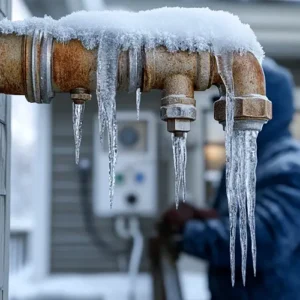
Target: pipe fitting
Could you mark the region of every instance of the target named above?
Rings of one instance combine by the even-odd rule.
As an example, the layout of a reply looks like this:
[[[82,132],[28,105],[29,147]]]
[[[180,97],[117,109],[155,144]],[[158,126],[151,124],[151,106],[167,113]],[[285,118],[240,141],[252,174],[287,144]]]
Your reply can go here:
[[[176,74],[165,79],[164,84],[164,91],[165,97],[161,101],[161,110],[160,108],[161,119],[167,122],[167,128],[169,132],[186,132],[190,131],[190,122],[196,120],[196,111],[194,95],[194,89],[193,84],[189,77],[180,74]]]
[[[24,48],[26,58],[23,62],[25,71],[26,91],[25,96],[29,102],[38,103],[50,103],[54,95],[52,88],[52,50],[53,38],[45,33],[43,33],[39,30],[35,30],[32,37],[26,36],[24,40]]]
[[[167,122],[167,130],[170,132],[186,132],[190,131],[190,123],[196,119],[196,108],[194,105],[186,104],[173,104],[166,106],[162,106],[160,110],[161,118],[163,120]]]
[[[92,99],[92,97],[91,93],[84,88],[77,88],[71,91],[71,98],[73,102],[73,103],[78,104],[83,104],[87,101],[88,101]]]
[[[204,91],[212,85],[211,69],[213,57],[209,52],[200,52],[202,53],[194,52],[190,53],[186,51],[170,52],[164,47],[158,47],[154,49],[146,49],[144,52],[144,66],[142,92],[147,92],[153,89],[165,89],[165,80],[177,75],[181,75],[189,79],[193,91],[196,90],[200,90]]]
[[[257,124],[263,124],[269,121],[272,117],[272,104],[265,96],[255,95],[255,96],[242,97],[238,97],[234,98],[235,104],[234,118],[235,122],[234,128],[242,130],[251,129],[251,127],[256,128],[254,130],[261,130],[262,126]],[[226,121],[226,101],[224,97],[220,97],[222,98],[214,103],[214,118],[225,127]],[[241,121],[249,121],[247,122],[239,122]],[[259,127],[261,129],[256,129]]]
[[[55,40],[49,35],[36,31],[32,36],[0,35],[0,93],[26,95],[29,102],[44,103],[49,103],[55,92],[71,92],[74,101],[83,102],[90,98],[90,93],[96,90],[97,49],[87,50],[79,40],[72,40],[66,43],[61,43]],[[118,90],[127,90],[132,91],[140,87],[143,92],[158,89],[164,90],[161,112],[162,119],[168,122],[168,129],[172,132],[189,131],[189,123],[195,119],[196,111],[194,97],[194,90],[206,90],[212,85],[218,86],[223,97],[225,93],[224,84],[218,72],[216,59],[210,52],[190,53],[186,51],[170,52],[164,47],[158,47],[154,49],[132,49],[120,52],[118,68]],[[232,72],[236,106],[235,119],[267,120],[271,119],[271,104],[265,97],[265,87],[264,74],[260,64],[252,53],[233,53]],[[220,123],[225,121],[225,100],[221,98],[223,101],[215,103],[215,117]],[[77,87],[85,88],[85,92],[76,92]]]
[[[269,121],[272,117],[272,104],[265,95],[266,94],[264,73],[262,67],[253,54],[249,53],[242,55],[236,53],[233,57],[232,70],[232,74],[234,90],[234,97],[235,106],[234,117],[236,125],[233,126],[242,130],[254,128],[260,128],[263,126],[257,124],[263,124]],[[225,86],[218,72],[216,61],[213,68],[213,84],[219,87],[221,98],[214,103],[214,118],[225,126],[226,120],[226,91]],[[244,120],[249,122],[236,122]]]

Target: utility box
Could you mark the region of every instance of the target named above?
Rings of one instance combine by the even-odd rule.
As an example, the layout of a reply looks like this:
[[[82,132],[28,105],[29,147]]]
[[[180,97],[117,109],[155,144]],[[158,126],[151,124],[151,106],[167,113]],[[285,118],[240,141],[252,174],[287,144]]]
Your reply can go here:
[[[140,216],[155,216],[157,209],[157,199],[158,195],[157,188],[158,185],[157,180],[158,161],[157,156],[157,120],[152,112],[141,112],[139,121],[137,121],[136,111],[128,112],[118,112],[118,156],[115,177],[116,181],[114,199],[112,208],[110,208],[109,193],[108,160],[108,149],[106,135],[102,146],[99,140],[99,133],[98,118],[95,118],[94,124],[94,141],[93,192],[94,210],[96,215],[102,217],[108,217],[118,215],[138,214]]]

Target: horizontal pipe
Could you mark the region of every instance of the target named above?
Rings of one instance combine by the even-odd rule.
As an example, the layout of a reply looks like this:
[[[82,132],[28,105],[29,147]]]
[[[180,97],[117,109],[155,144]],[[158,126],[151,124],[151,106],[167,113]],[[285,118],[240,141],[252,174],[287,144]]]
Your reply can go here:
[[[149,91],[153,89],[165,89],[167,94],[172,94],[172,88],[176,86],[175,94],[183,93],[187,98],[193,98],[193,90],[204,90],[213,85],[222,86],[222,81],[218,73],[215,57],[208,52],[196,53],[190,53],[186,51],[180,51],[173,53],[168,52],[163,46],[155,49],[145,50],[143,54],[143,80],[141,84],[142,91]],[[66,43],[62,43],[54,40],[52,51],[52,87],[54,92],[69,92],[79,87],[92,92],[96,89],[97,54],[97,49],[87,50],[79,40],[72,40]],[[29,92],[28,73],[30,66],[30,54],[32,41],[30,36],[19,36],[11,34],[8,35],[0,35],[0,93],[25,95]],[[254,55],[248,53],[243,55],[235,54],[233,61],[233,73],[235,96],[240,97],[253,94],[260,95],[265,95],[265,83],[263,70]],[[120,53],[119,59],[118,82],[118,89],[123,90],[128,89],[129,67],[129,51]]]

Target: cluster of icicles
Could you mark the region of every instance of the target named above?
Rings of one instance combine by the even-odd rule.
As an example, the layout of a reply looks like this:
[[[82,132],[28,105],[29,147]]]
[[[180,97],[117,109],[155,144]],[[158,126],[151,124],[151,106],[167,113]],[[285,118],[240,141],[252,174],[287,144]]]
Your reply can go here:
[[[256,139],[259,132],[252,130],[234,130],[234,91],[232,75],[232,54],[228,53],[220,56],[216,56],[220,75],[226,88],[226,186],[229,210],[230,228],[230,253],[232,286],[235,281],[235,246],[237,223],[237,216],[239,215],[239,226],[242,260],[242,274],[244,285],[246,280],[247,242],[247,224],[249,224],[252,250],[254,274],[256,273],[256,251],[255,228],[255,193],[256,177],[255,173],[257,161],[256,150]],[[117,130],[116,99],[118,62],[120,48],[112,39],[108,38],[101,42],[98,51],[97,82],[97,87],[96,91],[99,111],[98,111],[100,143],[103,141],[105,129],[108,135],[109,177],[109,197],[111,207],[113,202],[115,179],[115,170],[117,159]],[[180,200],[185,200],[186,190],[186,172],[187,152],[186,147],[187,133],[180,135],[172,134],[172,141],[175,176],[175,200],[177,208]],[[84,104],[73,104],[73,125],[75,141],[75,150],[76,162],[78,165],[82,133]],[[136,94],[137,113],[139,117],[141,90],[137,89]]]
[[[234,114],[235,108],[233,78],[232,71],[233,55],[229,53],[227,55],[217,56],[218,71],[226,88],[226,122],[225,135],[226,157],[226,187],[229,211],[230,235],[230,251],[231,279],[233,287],[235,282],[235,247],[237,220],[239,214],[239,232],[241,248],[241,262],[243,283],[245,286],[246,278],[247,252],[247,246],[248,242],[247,235],[248,231],[247,224],[249,225],[250,234],[254,276],[256,275],[256,248],[255,225],[256,177],[257,155],[257,142],[258,130],[239,130],[234,128]]]

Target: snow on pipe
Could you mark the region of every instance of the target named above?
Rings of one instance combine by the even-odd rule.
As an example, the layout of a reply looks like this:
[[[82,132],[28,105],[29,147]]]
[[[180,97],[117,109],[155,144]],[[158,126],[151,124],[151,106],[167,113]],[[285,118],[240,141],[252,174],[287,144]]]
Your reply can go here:
[[[221,55],[215,55],[210,52],[191,52],[185,51],[169,52],[166,48],[161,46],[151,49],[133,48],[122,52],[118,46],[112,43],[110,38],[104,36],[97,50],[87,50],[80,41],[75,39],[62,43],[36,30],[33,35],[0,35],[0,93],[26,95],[29,102],[49,103],[54,94],[60,92],[70,92],[73,103],[74,133],[76,149],[76,161],[79,161],[79,149],[81,141],[82,123],[85,102],[90,99],[91,92],[96,91],[99,104],[99,121],[101,138],[106,127],[108,133],[109,152],[110,196],[111,202],[113,197],[114,178],[117,150],[116,104],[112,101],[117,90],[137,91],[137,109],[140,102],[140,93],[156,89],[165,90],[161,103],[161,118],[167,122],[167,128],[172,134],[176,183],[176,203],[178,204],[180,193],[185,194],[186,134],[190,129],[190,124],[196,117],[194,90],[203,91],[214,85],[219,87],[221,99],[215,103],[215,118],[224,126],[226,133],[226,161],[227,193],[230,220],[232,281],[233,285],[235,278],[234,255],[236,230],[237,224],[236,219],[238,211],[240,216],[240,237],[242,248],[242,274],[245,283],[245,269],[247,249],[247,217],[251,234],[254,269],[256,256],[254,211],[255,202],[256,137],[264,123],[271,118],[271,104],[265,96],[265,84],[263,71],[257,58],[251,53],[228,52]]]

